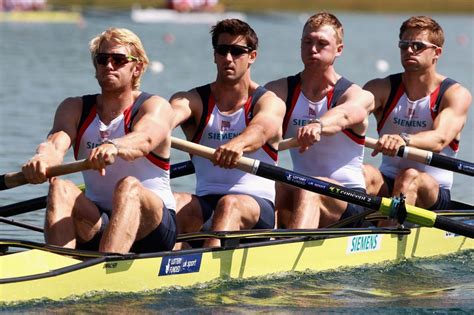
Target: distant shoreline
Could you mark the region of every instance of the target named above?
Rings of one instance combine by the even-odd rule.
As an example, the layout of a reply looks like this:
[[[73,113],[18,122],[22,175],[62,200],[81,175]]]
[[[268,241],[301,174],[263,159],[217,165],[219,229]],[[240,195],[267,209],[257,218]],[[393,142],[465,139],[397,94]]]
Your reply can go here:
[[[394,1],[380,0],[285,0],[276,1],[274,0],[221,0],[220,2],[229,10],[235,10],[247,12],[280,11],[315,12],[323,10],[332,11],[344,11],[363,12],[384,13],[411,12],[421,14],[447,13],[458,14],[474,14],[474,0],[398,0]],[[165,7],[166,0],[48,0],[48,4],[53,8],[74,9],[82,8],[87,9],[93,8],[102,9],[115,9],[120,10],[129,9],[134,5],[139,5],[142,7]]]

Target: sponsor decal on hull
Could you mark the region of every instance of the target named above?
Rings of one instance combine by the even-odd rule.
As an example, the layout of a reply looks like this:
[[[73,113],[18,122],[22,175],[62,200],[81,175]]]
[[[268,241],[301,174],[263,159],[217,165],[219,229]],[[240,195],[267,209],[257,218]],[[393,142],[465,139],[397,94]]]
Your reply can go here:
[[[199,272],[202,258],[202,252],[197,254],[193,254],[174,256],[164,257],[162,260],[158,276],[163,276],[181,274]]]
[[[376,251],[380,250],[382,241],[382,234],[373,234],[371,235],[363,235],[353,236],[348,238],[348,245],[346,250],[346,254],[349,254],[365,252]]]

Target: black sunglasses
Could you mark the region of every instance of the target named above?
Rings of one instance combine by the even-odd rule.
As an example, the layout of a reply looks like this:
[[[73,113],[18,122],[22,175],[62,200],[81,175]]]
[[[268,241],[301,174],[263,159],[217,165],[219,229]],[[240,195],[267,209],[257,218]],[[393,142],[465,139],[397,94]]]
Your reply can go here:
[[[222,56],[226,56],[230,52],[231,55],[235,57],[241,55],[246,54],[254,50],[254,49],[251,48],[246,46],[238,45],[231,45],[221,44],[223,45],[218,45],[214,46],[214,49],[216,53]]]
[[[118,68],[121,67],[126,64],[133,61],[138,61],[139,59],[133,56],[128,56],[124,54],[112,53],[111,54],[107,53],[97,53],[95,56],[95,60],[97,64],[105,66],[110,62],[111,62],[114,68]]]
[[[403,50],[407,50],[410,47],[414,53],[424,50],[428,48],[438,48],[440,47],[434,44],[422,41],[414,41],[404,40],[400,40],[398,44],[398,47]]]

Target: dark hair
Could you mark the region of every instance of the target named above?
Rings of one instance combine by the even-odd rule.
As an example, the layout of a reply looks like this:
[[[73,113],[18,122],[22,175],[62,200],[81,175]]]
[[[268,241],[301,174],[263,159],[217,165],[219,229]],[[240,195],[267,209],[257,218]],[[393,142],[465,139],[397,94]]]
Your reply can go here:
[[[444,33],[441,27],[436,21],[431,18],[427,16],[414,16],[404,21],[400,28],[399,39],[401,39],[405,31],[409,29],[414,29],[422,31],[428,31],[428,38],[430,42],[440,47],[442,47],[444,43]]]
[[[212,45],[215,46],[217,45],[218,39],[221,34],[225,33],[229,34],[233,36],[242,36],[245,38],[247,46],[255,50],[258,48],[258,38],[254,30],[250,26],[249,24],[238,19],[227,19],[220,21],[214,26],[212,28],[210,32],[212,35]]]

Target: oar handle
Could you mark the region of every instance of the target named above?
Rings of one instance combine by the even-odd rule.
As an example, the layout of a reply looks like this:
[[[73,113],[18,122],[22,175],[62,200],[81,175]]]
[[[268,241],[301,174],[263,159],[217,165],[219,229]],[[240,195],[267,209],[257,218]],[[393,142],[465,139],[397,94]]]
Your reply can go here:
[[[408,159],[424,164],[428,164],[431,159],[432,152],[412,147],[403,146],[397,151],[397,156]],[[365,136],[365,147],[372,149],[376,149],[376,144],[378,140],[370,137]]]
[[[474,163],[454,158],[429,151],[413,147],[406,146],[402,146],[398,149],[397,156],[403,158],[404,158],[421,163],[427,165],[451,171],[470,176],[474,176]],[[366,136],[365,141],[365,146],[372,149],[375,149],[377,140]]]
[[[196,155],[213,161],[215,149],[211,148],[191,142],[182,139],[171,137],[171,146],[176,149],[184,151],[190,154]],[[236,168],[240,169],[240,170],[254,174],[258,167],[259,162],[260,161],[245,157],[241,157],[237,163]]]
[[[292,137],[294,138],[283,139],[283,140],[279,142],[278,149],[280,151],[286,150],[291,148],[298,147],[299,145],[296,137]]]
[[[78,161],[55,166],[47,168],[46,174],[47,178],[74,173],[86,170],[90,168],[90,164],[86,159]],[[20,186],[28,183],[23,173],[21,172],[13,172],[11,173],[6,173],[0,177],[0,190],[4,190]]]

